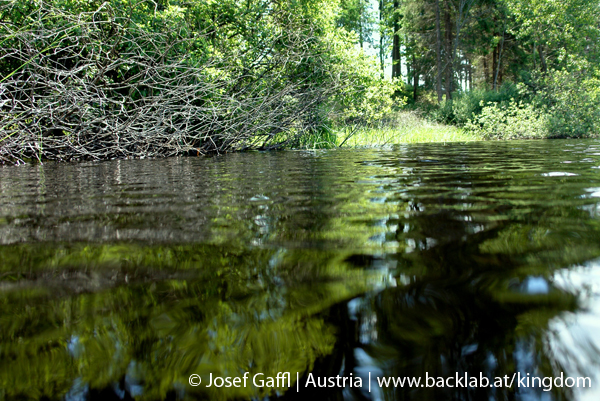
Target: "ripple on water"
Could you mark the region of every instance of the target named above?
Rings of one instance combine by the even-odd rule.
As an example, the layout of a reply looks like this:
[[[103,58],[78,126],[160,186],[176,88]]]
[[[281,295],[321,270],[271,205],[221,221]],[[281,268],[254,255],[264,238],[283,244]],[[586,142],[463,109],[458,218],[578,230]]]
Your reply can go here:
[[[327,397],[345,399],[550,399],[595,400],[600,377],[599,298],[600,219],[598,214],[600,147],[598,140],[576,141],[529,141],[404,145],[384,149],[230,154],[212,158],[178,158],[0,168],[0,387],[8,398],[80,399],[109,393],[117,397],[247,399],[294,395],[284,390],[192,388],[186,384],[189,374],[235,376],[247,371],[273,375],[280,371],[361,376],[398,376],[511,375],[517,373],[541,378],[561,374],[590,376],[593,389],[417,388],[409,389],[329,389]]]

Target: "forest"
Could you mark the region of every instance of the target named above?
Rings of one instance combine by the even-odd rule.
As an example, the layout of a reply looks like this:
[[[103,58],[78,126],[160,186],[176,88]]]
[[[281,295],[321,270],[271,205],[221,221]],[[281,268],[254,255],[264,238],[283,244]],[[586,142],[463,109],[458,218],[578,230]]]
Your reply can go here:
[[[24,1],[0,0],[0,163],[54,160],[94,160],[222,153],[236,150],[342,146],[358,129],[402,128],[401,113],[411,112],[426,120],[453,126],[480,139],[588,137],[600,134],[599,36],[600,28],[600,3],[587,0],[402,0],[141,0],[88,0]]]

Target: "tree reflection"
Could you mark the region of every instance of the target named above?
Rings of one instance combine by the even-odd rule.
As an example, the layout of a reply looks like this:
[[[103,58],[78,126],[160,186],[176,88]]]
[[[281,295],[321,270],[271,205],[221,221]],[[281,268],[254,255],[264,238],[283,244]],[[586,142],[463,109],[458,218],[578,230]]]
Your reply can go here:
[[[517,164],[509,145],[474,144],[467,149],[417,146],[386,152],[333,152],[322,157],[304,153],[233,155],[224,161],[185,159],[136,164],[106,162],[96,169],[67,166],[64,170],[22,173],[0,180],[0,398],[103,399],[109,395],[143,399],[406,399],[576,399],[576,395],[560,388],[546,394],[542,389],[470,388],[398,388],[369,393],[363,388],[310,390],[238,388],[212,390],[188,385],[189,374],[237,376],[247,371],[273,375],[282,371],[323,376],[350,375],[366,378],[369,372],[381,376],[484,376],[525,375],[547,377],[561,372],[598,372],[598,349],[584,341],[576,347],[560,342],[564,335],[552,331],[571,325],[568,316],[583,311],[578,297],[588,284],[580,281],[571,291],[556,279],[577,265],[600,256],[600,224],[597,217],[596,178],[583,163],[567,163],[570,175],[543,175],[559,161],[576,157],[555,149],[550,164],[522,153]],[[59,198],[63,185],[69,195]],[[179,197],[181,187],[190,189]]]
[[[509,376],[553,377],[563,371],[587,371],[576,367],[562,365],[549,348],[550,326],[568,312],[577,311],[580,307],[575,294],[553,285],[554,275],[558,270],[572,266],[600,255],[600,232],[597,219],[591,219],[588,211],[575,202],[560,199],[572,199],[573,194],[557,191],[554,202],[542,202],[535,193],[519,202],[507,202],[520,188],[492,180],[497,190],[504,185],[505,191],[498,200],[488,193],[489,171],[463,169],[455,186],[463,188],[460,192],[428,196],[441,178],[412,170],[413,174],[423,178],[417,183],[406,182],[410,177],[401,177],[390,189],[403,186],[403,199],[409,199],[403,216],[388,222],[389,226],[397,227],[393,240],[406,246],[401,253],[387,255],[386,260],[395,266],[396,287],[386,288],[375,296],[364,298],[359,311],[359,344],[372,358],[371,369],[381,369],[381,375],[400,377],[465,377],[479,377],[480,373],[489,378]],[[385,399],[417,400],[544,399],[551,396],[541,388],[466,388],[383,388]],[[570,389],[554,388],[551,395],[557,399],[574,399]],[[525,170],[513,172],[513,176],[532,176]],[[571,359],[571,363],[586,363]]]
[[[198,245],[176,249],[161,248],[161,252],[174,252],[182,266],[189,262],[188,270],[169,272],[171,279],[160,268],[154,271],[119,268],[118,275],[130,277],[128,285],[111,282],[112,267],[105,267],[105,276],[94,279],[101,285],[109,283],[108,287],[89,292],[86,286],[80,295],[66,294],[74,289],[63,284],[62,270],[54,277],[44,276],[46,281],[43,287],[35,285],[34,272],[30,281],[20,280],[23,287],[1,292],[0,355],[0,383],[7,397],[60,398],[82,386],[94,391],[116,385],[145,399],[162,399],[171,391],[178,391],[182,397],[197,396],[219,399],[262,397],[273,389],[239,388],[221,389],[193,388],[187,384],[190,373],[200,374],[208,384],[208,374],[237,377],[246,371],[274,376],[279,372],[304,372],[312,369],[316,359],[332,352],[337,330],[324,319],[329,307],[362,292],[367,288],[368,274],[353,269],[339,260],[337,254],[324,252],[288,252],[278,255],[276,266],[269,262],[278,252],[274,250],[238,251],[218,247]],[[146,258],[144,266],[152,266],[151,259],[159,250],[152,248],[137,249]],[[102,276],[102,267],[97,267],[95,274]],[[310,259],[312,264],[298,263],[303,259]]]

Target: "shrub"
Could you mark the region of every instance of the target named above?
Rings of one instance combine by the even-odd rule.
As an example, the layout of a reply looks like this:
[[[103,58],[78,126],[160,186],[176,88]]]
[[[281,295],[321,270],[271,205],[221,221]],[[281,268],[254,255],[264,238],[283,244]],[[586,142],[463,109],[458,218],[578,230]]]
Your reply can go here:
[[[430,114],[433,119],[441,123],[452,124],[463,126],[469,122],[474,116],[480,114],[484,106],[490,103],[507,104],[513,99],[520,99],[521,95],[517,86],[511,83],[506,83],[500,87],[498,91],[483,89],[476,89],[468,92],[456,93],[453,100],[442,102],[439,107]]]
[[[550,115],[549,124],[549,137],[586,137],[600,134],[600,80],[590,75],[585,69],[572,71],[552,71],[537,79],[542,90],[536,95],[536,100],[547,107]]]
[[[54,2],[26,0],[0,2],[0,42],[4,43],[0,63],[0,163],[20,163],[29,160],[90,160],[214,153],[250,148],[273,149],[300,143],[303,135],[320,146],[329,142],[327,128],[337,121],[368,123],[381,117],[391,109],[395,83],[381,79],[378,64],[354,45],[357,36],[335,26],[335,4],[328,0],[317,0],[304,4],[292,2],[265,7],[256,1],[252,9],[240,8],[237,0],[206,1],[158,5],[153,1],[127,2],[74,2],[60,7]]]
[[[549,136],[550,118],[544,106],[537,106],[532,103],[517,102],[512,98],[508,104],[503,104],[491,102],[486,103],[481,102],[481,113],[473,116],[465,125],[465,129],[486,139],[512,139],[545,138]]]

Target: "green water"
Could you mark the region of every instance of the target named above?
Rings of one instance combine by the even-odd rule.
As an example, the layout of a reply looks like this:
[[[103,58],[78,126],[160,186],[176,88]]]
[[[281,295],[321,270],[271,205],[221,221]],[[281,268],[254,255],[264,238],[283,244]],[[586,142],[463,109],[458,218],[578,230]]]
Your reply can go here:
[[[599,397],[600,374],[600,141],[589,140],[415,145],[379,150],[345,150],[236,154],[207,158],[180,158],[11,167],[0,168],[0,399],[141,399],[234,399],[435,400],[595,400]],[[551,377],[561,375],[590,377],[592,388],[442,388],[378,388],[375,377],[452,377],[462,375]],[[210,376],[241,376],[246,372],[271,376],[291,371],[291,390],[285,384],[275,388],[206,388]],[[296,389],[296,378],[305,383],[308,375],[362,377],[362,387]],[[200,374],[204,383],[196,388],[187,384],[190,374]]]

